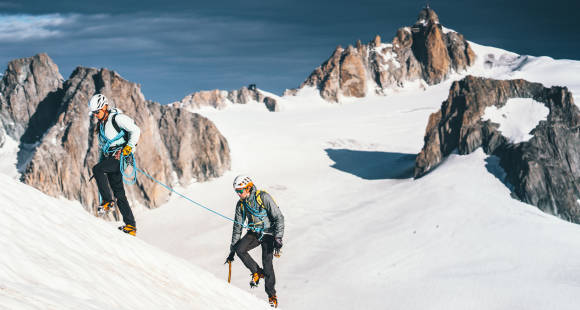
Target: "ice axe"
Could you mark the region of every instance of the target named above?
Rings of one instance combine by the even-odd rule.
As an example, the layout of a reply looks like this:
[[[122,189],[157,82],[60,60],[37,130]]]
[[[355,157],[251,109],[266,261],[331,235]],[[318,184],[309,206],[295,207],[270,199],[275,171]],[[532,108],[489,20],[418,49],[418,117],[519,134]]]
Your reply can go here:
[[[232,266],[232,262],[234,259],[234,257],[235,251],[231,251],[227,259],[226,258],[226,262],[229,266],[228,279],[228,283],[231,283],[231,278]]]
[[[231,283],[231,264],[234,259],[236,249],[239,242],[239,240],[231,249],[231,250],[224,264],[227,263],[229,266],[228,279],[228,283]]]

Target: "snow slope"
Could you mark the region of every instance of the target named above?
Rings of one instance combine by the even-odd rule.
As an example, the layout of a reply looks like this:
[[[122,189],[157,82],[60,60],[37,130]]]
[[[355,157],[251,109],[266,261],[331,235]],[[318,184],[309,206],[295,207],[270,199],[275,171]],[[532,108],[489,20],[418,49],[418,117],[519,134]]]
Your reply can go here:
[[[77,203],[48,197],[40,192],[15,180],[2,172],[0,176],[0,226],[2,230],[0,237],[0,309],[248,309],[265,309],[267,304],[215,277],[204,270],[147,244],[141,240],[121,233],[114,226],[90,215]]]
[[[429,114],[436,111],[447,96],[452,80],[424,90],[411,86],[395,91],[387,97],[377,96],[350,100],[343,104],[330,104],[321,100],[314,89],[302,89],[296,97],[278,98],[284,112],[270,114],[261,104],[233,105],[224,110],[202,109],[201,113],[213,121],[228,140],[232,156],[232,170],[220,178],[178,189],[197,201],[232,217],[237,197],[230,186],[235,174],[251,174],[259,187],[271,193],[284,212],[287,226],[282,258],[274,260],[280,306],[286,309],[500,309],[576,309],[580,287],[580,226],[567,223],[511,198],[496,158],[487,156],[480,150],[468,156],[452,155],[435,171],[418,180],[411,179],[415,156],[420,151]],[[137,215],[140,238],[206,269],[217,276],[226,277],[227,270],[222,264],[227,255],[232,224],[175,196],[164,207]],[[479,61],[469,72],[454,75],[454,80],[470,74],[499,78],[522,78],[550,85],[566,85],[577,95],[580,89],[575,73],[580,71],[580,62],[524,56],[473,44]],[[238,259],[234,262],[233,283],[261,298],[266,298],[262,288],[249,290],[249,273]],[[483,54],[494,53],[496,62],[492,68],[485,67]],[[261,251],[252,253],[258,259]]]

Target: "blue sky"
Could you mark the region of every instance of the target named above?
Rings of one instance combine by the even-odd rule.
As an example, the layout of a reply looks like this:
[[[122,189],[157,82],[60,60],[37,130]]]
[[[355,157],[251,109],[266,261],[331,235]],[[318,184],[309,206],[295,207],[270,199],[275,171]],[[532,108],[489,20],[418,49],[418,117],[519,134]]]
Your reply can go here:
[[[328,58],[336,46],[354,44],[357,39],[368,43],[377,33],[386,41],[390,41],[398,28],[413,24],[425,1],[334,0],[202,1],[99,1],[66,0],[57,2],[29,0],[14,2],[0,0],[0,61],[4,66],[12,59],[46,52],[59,67],[65,79],[76,66],[105,67],[116,71],[129,80],[141,84],[146,98],[163,103],[175,101],[194,91],[218,88],[228,90],[255,83],[259,88],[281,94],[285,88],[297,87],[315,68]],[[572,0],[536,1],[430,1],[442,24],[463,34],[468,40],[505,49],[522,54],[551,56],[555,58],[580,59],[580,3]]]

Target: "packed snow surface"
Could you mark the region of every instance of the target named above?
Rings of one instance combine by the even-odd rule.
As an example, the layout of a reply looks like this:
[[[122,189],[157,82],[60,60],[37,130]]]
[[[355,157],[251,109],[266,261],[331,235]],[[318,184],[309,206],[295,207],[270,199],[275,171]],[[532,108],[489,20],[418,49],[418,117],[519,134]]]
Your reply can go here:
[[[508,100],[506,104],[500,108],[493,106],[486,108],[482,120],[489,120],[500,125],[498,129],[504,137],[508,138],[512,143],[518,143],[527,141],[533,137],[530,133],[542,120],[546,120],[549,113],[549,108],[542,103],[529,98],[513,98]]]
[[[8,175],[14,178],[18,177],[17,164],[18,142],[8,136],[6,136],[5,142],[2,148],[0,148],[0,174]]]

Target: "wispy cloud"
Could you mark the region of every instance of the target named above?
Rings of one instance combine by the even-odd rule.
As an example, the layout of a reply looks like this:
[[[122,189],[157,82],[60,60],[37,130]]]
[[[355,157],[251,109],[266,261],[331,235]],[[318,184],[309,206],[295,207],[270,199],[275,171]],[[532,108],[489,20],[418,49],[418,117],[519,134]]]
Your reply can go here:
[[[3,9],[13,9],[20,8],[23,6],[20,4],[14,3],[12,2],[0,1],[0,8]]]
[[[288,87],[298,84],[315,64],[304,64],[303,53],[311,53],[311,47],[322,41],[311,38],[305,26],[230,16],[203,16],[190,13],[146,13],[88,14],[70,13],[35,15],[28,14],[10,15],[0,15],[0,62],[45,52],[54,59],[65,75],[79,65],[113,69],[132,81],[142,83],[144,91],[155,92],[154,99],[167,102],[164,98],[179,99],[193,90],[220,88],[229,89],[238,88],[248,83],[273,82],[268,71],[275,67],[286,75],[297,67],[305,67],[299,78],[287,77],[291,82]]]
[[[64,77],[78,65],[109,68],[118,72],[128,79],[143,84],[143,90],[155,95],[152,99],[166,102],[179,99],[192,91],[200,89],[234,89],[250,83],[258,83],[262,88],[277,91],[296,86],[328,55],[337,43],[333,37],[322,36],[307,25],[236,16],[204,16],[192,13],[163,13],[144,12],[115,14],[110,13],[92,14],[68,13],[37,15],[0,15],[0,62],[44,52],[51,56],[61,69]],[[324,27],[335,27],[330,24],[316,29],[325,34]]]
[[[59,27],[72,23],[76,20],[77,16],[75,15],[47,14],[49,15],[0,15],[0,42],[19,42],[29,40],[44,39],[58,37],[63,34]]]

